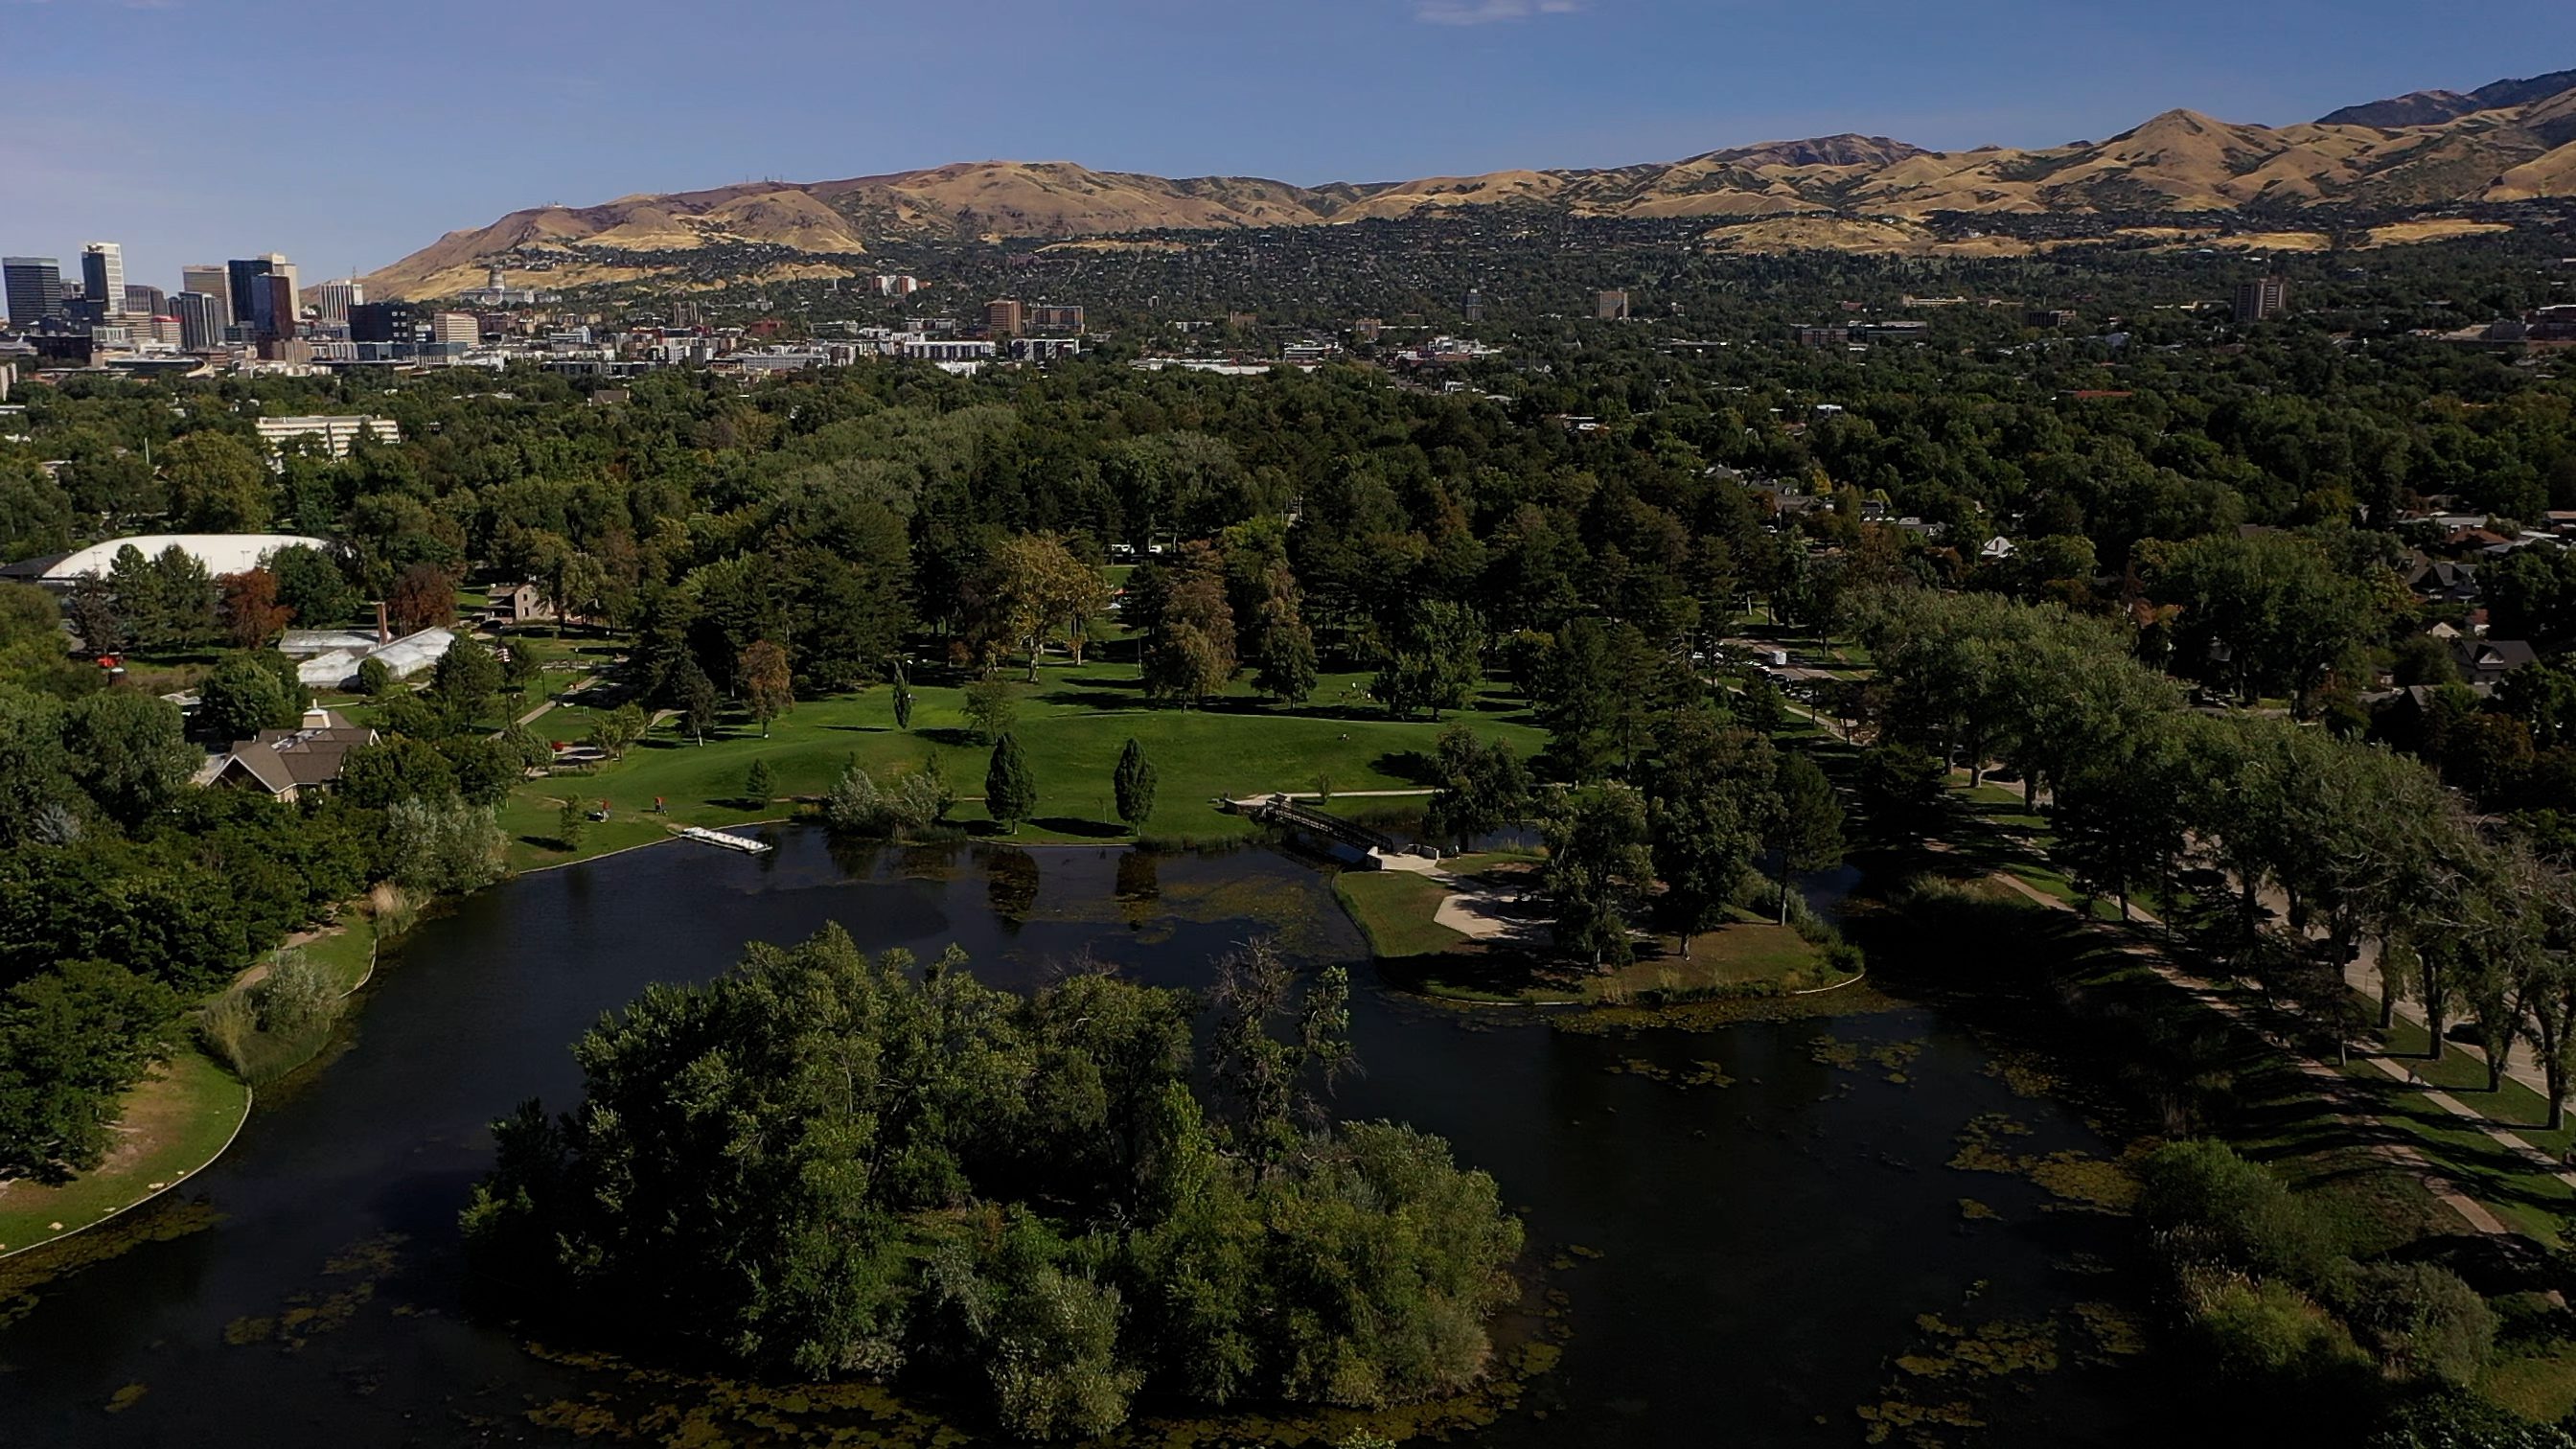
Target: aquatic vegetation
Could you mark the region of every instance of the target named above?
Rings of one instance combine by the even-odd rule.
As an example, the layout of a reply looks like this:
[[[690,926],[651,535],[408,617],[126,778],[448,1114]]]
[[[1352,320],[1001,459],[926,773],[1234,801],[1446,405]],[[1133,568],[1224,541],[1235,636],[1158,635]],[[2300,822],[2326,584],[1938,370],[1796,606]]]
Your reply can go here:
[[[2002,1173],[2028,1178],[2052,1196],[2054,1209],[2125,1212],[2137,1201],[2137,1178],[2125,1163],[2070,1148],[2039,1155],[2017,1155],[2003,1146],[2006,1138],[2028,1135],[2031,1127],[2002,1114],[1982,1114],[1968,1122],[1957,1138],[1958,1149],[1947,1165],[1957,1170]]]

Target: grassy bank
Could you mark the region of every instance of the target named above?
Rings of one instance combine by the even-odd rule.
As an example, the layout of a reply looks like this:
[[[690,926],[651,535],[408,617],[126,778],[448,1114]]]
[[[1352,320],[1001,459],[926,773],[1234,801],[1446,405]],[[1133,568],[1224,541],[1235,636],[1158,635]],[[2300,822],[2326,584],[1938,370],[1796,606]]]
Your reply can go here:
[[[1334,893],[1367,939],[1373,955],[1382,960],[1442,954],[1460,948],[1469,942],[1464,934],[1437,923],[1432,917],[1449,892],[1448,886],[1425,875],[1401,871],[1344,871],[1334,876]]]
[[[117,1139],[102,1166],[63,1185],[47,1186],[21,1180],[0,1187],[0,1254],[14,1253],[54,1241],[95,1224],[167,1190],[220,1155],[247,1117],[252,1101],[251,1089],[192,1047],[181,1051],[129,1095],[116,1129]]]

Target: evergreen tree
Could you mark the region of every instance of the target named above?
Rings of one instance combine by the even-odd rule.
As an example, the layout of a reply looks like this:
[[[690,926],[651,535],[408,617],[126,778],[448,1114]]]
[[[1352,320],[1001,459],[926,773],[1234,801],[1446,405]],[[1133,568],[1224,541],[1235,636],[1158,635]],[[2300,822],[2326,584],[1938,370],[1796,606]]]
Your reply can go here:
[[[987,814],[1014,835],[1020,823],[1030,817],[1037,803],[1035,783],[1023,752],[1013,735],[1006,733],[999,738],[992,751],[985,784]]]
[[[560,802],[557,818],[556,840],[567,851],[578,850],[588,821],[586,814],[577,799],[567,798]]]
[[[1131,737],[1126,741],[1114,771],[1113,786],[1119,818],[1133,831],[1139,832],[1153,811],[1157,780],[1157,770],[1146,756],[1140,742]]]
[[[909,732],[914,707],[915,697],[908,683],[908,673],[902,660],[898,657],[893,666],[892,693],[892,708],[895,721],[899,730]]]
[[[754,808],[764,807],[775,795],[775,781],[770,762],[764,758],[754,760],[746,775],[744,790],[746,798]]]

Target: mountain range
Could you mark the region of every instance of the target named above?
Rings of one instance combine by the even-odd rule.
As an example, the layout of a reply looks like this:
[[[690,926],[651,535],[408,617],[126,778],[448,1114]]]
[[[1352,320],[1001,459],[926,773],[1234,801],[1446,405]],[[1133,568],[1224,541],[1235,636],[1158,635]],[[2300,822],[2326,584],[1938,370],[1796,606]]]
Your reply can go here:
[[[1420,217],[1466,207],[1513,206],[1585,217],[1707,219],[1719,244],[1773,250],[1809,245],[1883,251],[1928,245],[1922,222],[1943,215],[2176,216],[2347,207],[2386,215],[2576,195],[2576,69],[2466,91],[2429,90],[2341,109],[2310,123],[2267,128],[2174,109],[2108,139],[2034,149],[1931,150],[1888,138],[1848,134],[1724,149],[1683,160],[1600,169],[1530,170],[1311,187],[1248,177],[1169,178],[1089,169],[1070,162],[985,161],[815,183],[748,182],[705,190],[630,196],[593,206],[522,209],[482,228],[458,231],[365,279],[371,296],[431,299],[483,286],[489,266],[543,269],[547,286],[690,277],[704,283],[727,248],[755,248],[737,268],[769,277],[841,275],[886,241],[989,238],[1084,239],[1147,231],[1299,226]]]

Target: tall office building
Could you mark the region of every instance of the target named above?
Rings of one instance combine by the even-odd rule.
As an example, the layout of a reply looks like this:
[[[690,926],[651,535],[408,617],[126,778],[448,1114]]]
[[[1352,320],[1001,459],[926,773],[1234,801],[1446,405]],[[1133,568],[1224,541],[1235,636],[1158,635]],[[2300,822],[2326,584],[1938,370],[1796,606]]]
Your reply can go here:
[[[253,288],[256,280],[267,274],[268,264],[264,259],[234,259],[226,263],[227,281],[226,294],[230,303],[232,320],[237,323],[250,324],[255,323]]]
[[[1469,323],[1482,322],[1484,313],[1484,302],[1480,290],[1470,289],[1465,295],[1462,304],[1463,320]]]
[[[180,327],[180,346],[189,351],[207,350],[221,345],[225,326],[229,320],[229,311],[222,299],[207,293],[183,291],[170,300]]]
[[[1004,337],[1017,337],[1022,333],[1024,325],[1023,304],[1015,299],[998,299],[987,304],[984,313],[985,326],[996,335]]]
[[[250,327],[262,342],[295,337],[298,312],[296,270],[284,255],[273,253],[250,259],[237,259],[226,263],[234,321]]]
[[[1625,320],[1631,315],[1629,294],[1623,290],[1603,290],[1596,295],[1596,320]]]
[[[123,314],[124,308],[124,268],[120,244],[109,242],[84,242],[81,263],[84,293],[93,317],[101,320]]]
[[[128,283],[123,290],[123,309],[126,314],[150,317],[164,315],[169,312],[166,294],[158,287]]]
[[[2286,315],[2288,307],[2289,283],[2284,279],[2273,276],[2239,284],[2234,301],[2234,319],[2240,323],[2256,323]]]
[[[46,319],[59,319],[64,315],[63,292],[58,260],[50,257],[0,257],[0,295],[5,295],[7,314],[12,323],[22,328],[31,327]]]
[[[191,264],[181,267],[182,292],[200,294],[214,298],[221,307],[225,321],[235,320],[227,267],[219,264]]]
[[[321,322],[336,325],[348,324],[352,307],[365,302],[363,283],[354,278],[327,280],[318,287],[317,317]]]
[[[432,342],[437,345],[469,348],[480,344],[482,333],[481,323],[475,314],[460,312],[438,312],[431,319]]]

